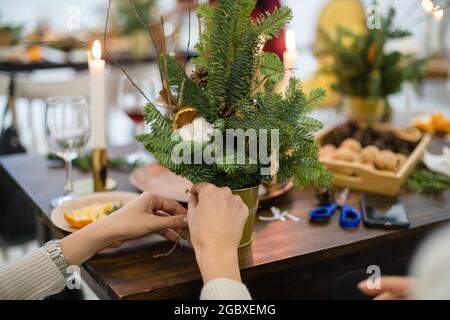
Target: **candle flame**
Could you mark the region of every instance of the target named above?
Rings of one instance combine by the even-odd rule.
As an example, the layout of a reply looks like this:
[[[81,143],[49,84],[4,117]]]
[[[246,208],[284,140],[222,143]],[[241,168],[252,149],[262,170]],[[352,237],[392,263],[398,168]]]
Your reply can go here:
[[[422,0],[422,6],[424,9],[426,11],[430,13],[433,11],[434,7],[434,5],[432,1],[430,0]]]
[[[92,51],[92,55],[93,59],[97,59],[95,60],[101,59],[102,53],[101,44],[99,40],[95,40],[93,43],[91,51]]]
[[[286,33],[286,47],[289,52],[294,52],[296,49],[296,42],[295,33],[292,29],[288,29]]]
[[[433,14],[436,20],[441,20],[443,16],[444,12],[443,13],[443,9],[438,6],[434,8]]]

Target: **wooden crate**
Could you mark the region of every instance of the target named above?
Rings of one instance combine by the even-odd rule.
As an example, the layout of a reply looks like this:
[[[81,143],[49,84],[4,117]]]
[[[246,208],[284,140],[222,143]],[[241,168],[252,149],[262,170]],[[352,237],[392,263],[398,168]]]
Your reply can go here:
[[[411,172],[415,169],[416,165],[420,162],[427,147],[431,140],[431,134],[424,134],[418,144],[398,172],[381,171],[367,166],[361,163],[344,161],[335,159],[325,159],[321,161],[334,173],[334,180],[333,185],[341,187],[348,187],[352,189],[357,190],[388,195],[397,195],[400,191],[402,186],[406,181]],[[317,137],[320,145],[321,140],[329,131]]]

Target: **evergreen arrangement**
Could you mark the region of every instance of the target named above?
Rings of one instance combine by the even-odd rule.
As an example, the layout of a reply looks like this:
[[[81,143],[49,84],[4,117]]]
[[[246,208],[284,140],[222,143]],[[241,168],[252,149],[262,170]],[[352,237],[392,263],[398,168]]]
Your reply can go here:
[[[299,80],[292,78],[284,95],[275,93],[271,90],[276,82],[284,78],[284,67],[277,55],[261,52],[264,42],[276,36],[284,25],[292,19],[292,11],[287,7],[283,7],[271,13],[264,13],[255,19],[251,19],[251,13],[256,5],[256,0],[217,0],[215,6],[204,5],[199,8],[199,20],[201,24],[199,42],[195,45],[198,55],[193,61],[196,70],[191,74],[186,74],[185,66],[181,64],[170,54],[163,53],[160,58],[160,68],[163,81],[163,89],[161,96],[170,112],[170,117],[163,116],[151,103],[146,106],[144,113],[146,121],[152,128],[151,132],[137,137],[162,165],[179,175],[186,177],[194,183],[207,182],[236,189],[251,187],[261,183],[284,182],[292,178],[297,188],[313,185],[317,187],[329,185],[332,177],[318,158],[318,146],[312,133],[322,128],[322,123],[308,116],[314,105],[322,100],[325,94],[323,89],[314,89],[307,95],[302,91]],[[214,140],[207,144],[197,141],[184,141],[179,133],[179,120],[183,119],[182,124],[189,124],[195,117],[200,117],[222,132],[225,140],[226,129],[268,129],[278,129],[280,145],[278,163],[270,163],[278,169],[275,176],[261,176],[260,169],[267,164],[246,162],[240,165],[235,161],[229,164],[230,156],[212,164],[175,164],[171,158],[172,149],[181,143],[190,146],[186,152],[194,154],[195,150],[211,149],[216,144]],[[231,160],[239,158],[238,150],[232,150]],[[270,155],[271,147],[269,138],[267,150],[257,150]]]
[[[334,60],[332,65],[324,70],[335,75],[337,80],[333,87],[339,92],[347,96],[370,97],[384,98],[401,90],[402,82],[415,80],[423,75],[426,59],[417,59],[410,55],[405,55],[398,51],[387,52],[386,45],[391,40],[409,37],[411,32],[394,27],[395,9],[391,7],[387,15],[380,18],[381,28],[366,29],[363,34],[356,34],[344,28],[339,26],[336,37],[327,36],[329,44],[327,49],[331,54]]]

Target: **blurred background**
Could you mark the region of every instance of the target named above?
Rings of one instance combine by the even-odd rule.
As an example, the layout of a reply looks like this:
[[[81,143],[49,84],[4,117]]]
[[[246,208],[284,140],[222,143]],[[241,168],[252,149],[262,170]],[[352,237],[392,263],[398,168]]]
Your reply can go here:
[[[60,64],[70,64],[65,68],[30,68],[24,72],[15,72],[16,82],[15,88],[17,128],[21,132],[20,139],[27,151],[45,153],[47,148],[43,135],[42,118],[43,99],[56,93],[71,95],[87,95],[87,77],[85,48],[79,48],[77,41],[91,43],[96,39],[102,40],[107,6],[107,0],[63,0],[59,1],[43,0],[0,0],[0,44],[2,48],[0,60],[15,63],[49,61]],[[396,49],[419,56],[432,56],[436,59],[418,88],[404,85],[407,95],[403,94],[403,101],[397,102],[404,107],[417,106],[417,94],[431,97],[440,105],[448,103],[448,86],[449,28],[449,14],[446,9],[447,1],[435,1],[434,6],[444,8],[441,15],[430,12],[428,7],[430,0],[380,0],[379,5],[384,14],[392,4],[397,9],[396,25],[412,32],[412,37],[390,44],[392,50]],[[294,39],[293,45],[298,53],[294,60],[295,75],[305,81],[305,88],[330,85],[316,73],[320,65],[314,52],[320,39],[318,32],[319,28],[332,29],[338,24],[347,24],[361,29],[362,18],[372,1],[332,0],[307,1],[303,0],[285,0],[280,3],[290,6],[295,14],[290,26]],[[137,82],[146,83],[153,95],[159,91],[157,68],[151,58],[155,53],[148,36],[134,15],[127,1],[112,1],[111,16],[108,35],[108,49],[111,54],[122,58],[121,63],[126,65],[129,71],[136,74]],[[166,17],[165,35],[169,50],[173,48],[180,55],[185,53],[189,35],[188,1],[178,0],[137,0],[137,6],[147,23],[157,23],[161,15]],[[113,145],[128,144],[132,139],[133,121],[122,112],[124,107],[119,105],[120,93],[132,90],[118,68],[109,63],[108,91],[111,122],[118,119],[117,124],[124,130],[115,130],[109,133],[109,143]],[[3,114],[8,92],[11,73],[4,68],[0,75],[0,110]],[[191,20],[191,54],[198,32],[195,5],[193,0]],[[284,36],[271,49],[281,56],[286,49]],[[270,10],[281,1],[259,1],[263,10]],[[55,42],[51,48],[31,46],[33,42]],[[11,115],[7,115],[3,125],[11,121]],[[122,99],[122,104],[130,102],[132,97]],[[172,41],[176,33],[177,41]],[[395,102],[398,97],[391,97]]]

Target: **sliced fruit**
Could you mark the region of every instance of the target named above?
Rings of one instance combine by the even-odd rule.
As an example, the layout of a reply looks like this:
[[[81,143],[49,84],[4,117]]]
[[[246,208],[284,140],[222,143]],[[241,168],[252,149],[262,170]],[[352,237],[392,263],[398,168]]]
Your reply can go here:
[[[80,229],[95,221],[96,220],[92,217],[84,217],[82,218],[64,211],[64,217],[67,223],[74,227],[75,228]]]
[[[174,125],[175,129],[178,129],[193,122],[199,115],[196,109],[191,105],[187,105],[187,106],[180,108],[175,115],[174,121]]]

